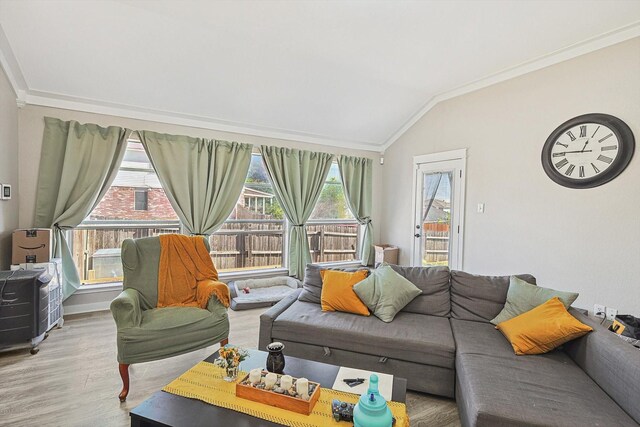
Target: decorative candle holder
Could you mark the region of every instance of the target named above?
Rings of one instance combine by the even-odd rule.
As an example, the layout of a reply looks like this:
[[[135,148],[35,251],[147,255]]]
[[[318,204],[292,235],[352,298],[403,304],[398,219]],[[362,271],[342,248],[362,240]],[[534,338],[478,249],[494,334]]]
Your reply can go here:
[[[312,410],[320,395],[320,384],[304,379],[297,379],[287,375],[278,376],[265,370],[261,372],[262,377],[257,383],[252,383],[249,378],[251,372],[236,383],[236,396],[239,398],[247,399],[284,409],[308,415]],[[273,388],[269,389],[267,386],[271,381],[272,376],[276,377]],[[297,392],[298,386],[297,382],[301,380],[300,391],[306,392],[303,396]],[[293,385],[287,389],[285,387],[290,380]],[[266,380],[268,375],[271,380]]]
[[[284,371],[285,363],[285,359],[282,351],[285,345],[280,342],[274,342],[266,346],[269,353],[266,362],[266,369],[271,372],[282,374]]]

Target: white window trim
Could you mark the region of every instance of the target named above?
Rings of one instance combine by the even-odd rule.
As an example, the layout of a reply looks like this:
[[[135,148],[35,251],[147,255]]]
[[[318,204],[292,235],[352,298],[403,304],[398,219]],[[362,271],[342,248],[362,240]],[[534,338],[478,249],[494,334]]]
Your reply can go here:
[[[227,272],[219,274],[220,279],[228,281],[245,279],[257,277],[268,277],[286,275],[290,274],[288,266],[289,262],[289,236],[290,224],[286,216],[283,219],[282,267],[266,269],[259,268],[234,272]],[[76,293],[106,292],[121,289],[123,285],[120,281],[91,284],[82,284]],[[338,223],[358,223],[354,218],[346,218],[344,219],[314,219],[307,221],[306,225]],[[324,262],[316,263],[319,265],[337,267],[346,267],[363,265],[361,259],[349,260],[351,261]],[[358,230],[357,247],[356,255],[360,255],[362,252],[360,247],[362,243],[362,236],[364,231],[361,225]],[[66,237],[73,252],[73,247],[72,230],[68,230]],[[188,234],[183,222],[178,219],[179,231],[182,234]],[[141,142],[137,139],[131,136],[127,142]],[[135,192],[145,190],[136,188],[134,191],[134,211],[135,209]],[[261,155],[260,151],[254,150],[253,154]],[[147,170],[139,168],[126,168],[124,169]],[[148,171],[155,173],[155,169],[148,169]],[[92,221],[83,221],[84,225]],[[149,220],[150,223],[155,221]]]
[[[148,196],[149,190],[147,189],[134,189],[134,195],[133,208],[134,212],[148,212],[149,210],[149,200]],[[145,193],[146,195],[146,201],[145,199],[146,208],[144,209],[137,209],[136,206],[136,197],[138,192]]]
[[[272,277],[288,275],[288,268],[276,268],[274,269],[267,269],[245,270],[241,272],[224,272],[219,274],[219,279],[223,282],[231,282],[229,281],[257,278]],[[81,294],[106,292],[123,289],[123,283],[119,281],[115,282],[98,284],[83,285],[74,293]]]

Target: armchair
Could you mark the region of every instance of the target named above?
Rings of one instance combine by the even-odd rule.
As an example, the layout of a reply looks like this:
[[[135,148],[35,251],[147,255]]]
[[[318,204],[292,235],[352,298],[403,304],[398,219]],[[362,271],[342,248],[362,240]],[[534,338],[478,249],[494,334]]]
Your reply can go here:
[[[161,245],[158,236],[134,240],[128,239],[123,242],[121,255],[123,266],[123,292],[112,301],[110,309],[116,323],[119,370],[123,384],[123,389],[119,395],[120,401],[125,401],[129,391],[129,365],[166,358],[193,351],[220,342],[221,346],[228,343],[229,325],[227,310],[214,296],[210,299],[206,310],[195,307],[172,307],[156,308],[158,297],[158,275]],[[205,245],[210,248],[205,238]]]

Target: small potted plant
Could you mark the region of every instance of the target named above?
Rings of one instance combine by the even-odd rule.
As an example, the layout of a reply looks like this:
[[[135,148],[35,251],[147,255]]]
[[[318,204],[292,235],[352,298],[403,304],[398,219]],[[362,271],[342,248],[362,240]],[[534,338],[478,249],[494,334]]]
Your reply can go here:
[[[234,381],[237,379],[239,364],[249,356],[248,351],[240,347],[227,346],[220,348],[218,358],[215,359],[214,364],[225,369],[225,373],[224,380],[230,382]]]

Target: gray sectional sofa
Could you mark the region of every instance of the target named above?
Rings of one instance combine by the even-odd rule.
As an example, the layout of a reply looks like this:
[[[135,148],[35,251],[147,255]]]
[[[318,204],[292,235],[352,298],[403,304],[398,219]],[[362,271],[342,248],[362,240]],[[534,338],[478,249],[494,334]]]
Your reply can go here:
[[[340,312],[322,312],[320,304],[321,281],[318,266],[309,264],[302,287],[261,315],[259,345],[261,349],[274,340],[285,343],[285,354],[333,364],[390,373],[407,379],[409,389],[457,399],[461,421],[464,426],[637,426],[640,421],[640,352],[589,318],[572,309],[572,314],[582,322],[593,327],[594,331],[548,354],[531,356],[516,356],[508,342],[490,322],[501,310],[504,305],[509,284],[509,276],[478,276],[442,267],[391,267],[422,290],[422,294],[410,303],[388,324],[372,316],[366,317]],[[535,284],[535,277],[520,274],[522,279]]]

